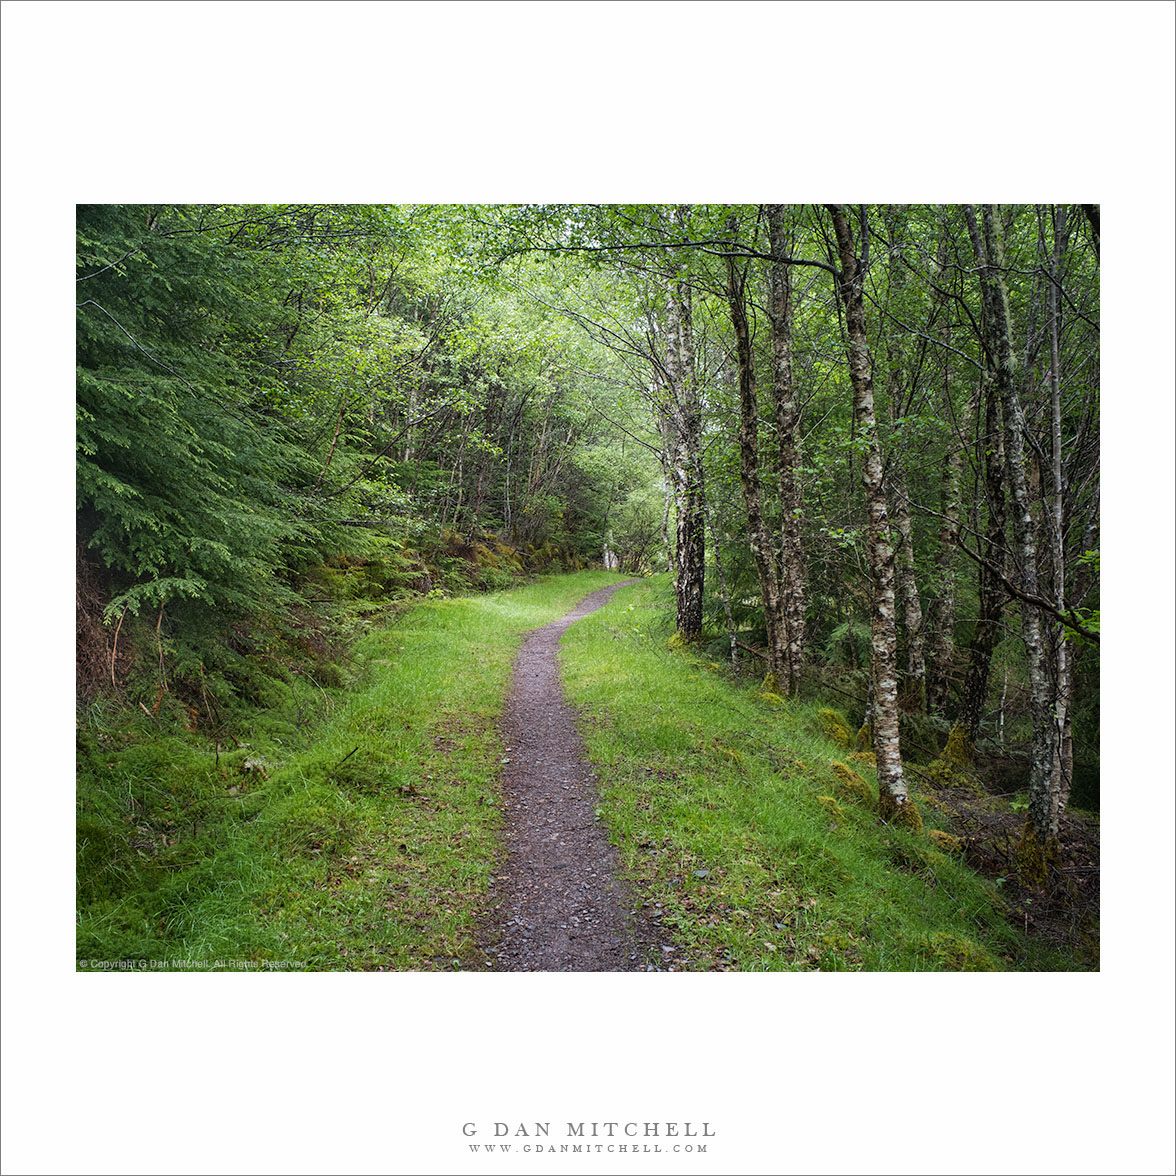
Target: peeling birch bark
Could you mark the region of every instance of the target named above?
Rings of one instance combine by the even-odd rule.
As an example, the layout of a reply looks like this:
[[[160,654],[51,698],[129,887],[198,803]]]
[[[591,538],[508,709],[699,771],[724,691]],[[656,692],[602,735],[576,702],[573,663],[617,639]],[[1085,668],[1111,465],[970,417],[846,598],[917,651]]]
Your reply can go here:
[[[676,629],[686,640],[696,640],[702,633],[704,579],[705,575],[704,490],[701,478],[701,410],[695,378],[690,296],[686,284],[676,279],[671,281],[668,293],[666,368],[669,387],[669,416],[672,438],[670,470],[677,510],[675,562]]]
[[[926,671],[924,615],[916,577],[913,531],[901,445],[896,443],[890,455],[889,484],[894,530],[898,537],[896,569],[905,638],[906,676],[901,699],[906,710],[920,714],[926,707]],[[887,368],[887,390],[892,430],[897,431],[901,424],[905,387],[902,352],[893,325],[888,324],[885,332]],[[892,267],[890,296],[900,294],[904,284],[904,267],[900,264]],[[899,236],[896,222],[888,221],[888,234],[893,244]]]
[[[879,787],[879,813],[883,820],[920,827],[922,821],[907,791],[900,754],[895,599],[895,555],[891,540],[881,446],[877,435],[871,363],[867,337],[862,290],[862,274],[844,205],[829,205],[841,263],[837,286],[846,311],[847,345],[855,414],[864,442],[862,481],[865,489],[869,531],[868,562],[872,586],[871,635],[874,694],[873,736]]]

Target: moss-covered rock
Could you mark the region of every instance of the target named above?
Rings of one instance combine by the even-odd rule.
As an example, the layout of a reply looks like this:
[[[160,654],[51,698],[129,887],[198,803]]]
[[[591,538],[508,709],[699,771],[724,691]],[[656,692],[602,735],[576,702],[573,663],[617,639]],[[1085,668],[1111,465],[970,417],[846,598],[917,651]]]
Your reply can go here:
[[[872,747],[872,732],[869,724],[864,722],[858,730],[855,737],[854,744],[855,751],[860,752],[870,752]]]
[[[522,553],[516,548],[496,536],[489,536],[486,545],[491,548],[498,559],[500,565],[504,565],[520,575],[525,570]]]
[[[757,696],[762,700],[774,707],[782,707],[786,704],[786,700],[780,695],[776,693],[768,691],[760,691]]]
[[[843,809],[836,799],[830,796],[818,796],[817,800],[830,814],[835,820],[840,821],[844,819],[845,814]]]
[[[919,778],[927,788],[948,788],[964,790],[979,796],[988,795],[980,781],[956,759],[948,759],[945,755],[919,768]]]
[[[780,688],[779,679],[776,673],[769,671],[765,676],[760,687],[761,692],[771,694],[779,694]]]
[[[963,839],[940,830],[932,829],[927,831],[927,835],[938,848],[949,853],[962,854],[965,844]]]
[[[958,770],[968,770],[974,766],[975,754],[973,742],[964,729],[957,724],[952,728],[940,758],[945,763]]]
[[[1014,857],[1018,878],[1023,886],[1036,889],[1044,886],[1059,863],[1059,852],[1056,839],[1050,838],[1042,839],[1032,822],[1027,822],[1014,853]]]
[[[876,754],[871,751],[853,751],[848,758],[852,761],[862,763],[867,765],[872,768],[877,768]]]
[[[816,720],[821,733],[827,738],[844,748],[848,749],[850,745],[850,727],[845,717],[838,712],[830,708],[823,708],[817,712]]]
[[[475,563],[480,567],[488,567],[497,568],[500,562],[496,554],[481,542],[475,541],[470,545]]]
[[[923,825],[922,819],[914,800],[908,796],[899,801],[883,788],[879,788],[878,811],[880,819],[888,824],[904,827],[917,832],[922,831]]]
[[[933,934],[927,944],[927,949],[938,966],[944,971],[998,971],[998,967],[992,957],[973,941],[963,937],[943,932]]]
[[[874,802],[873,792],[869,785],[863,777],[843,763],[835,761],[829,765],[837,780],[839,790],[854,801],[872,807]]]

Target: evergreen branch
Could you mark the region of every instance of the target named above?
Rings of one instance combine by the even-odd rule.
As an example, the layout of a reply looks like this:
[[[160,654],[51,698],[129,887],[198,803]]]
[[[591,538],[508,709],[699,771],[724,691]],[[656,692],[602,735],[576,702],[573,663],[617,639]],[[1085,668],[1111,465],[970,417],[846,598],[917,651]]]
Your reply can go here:
[[[141,351],[147,358],[177,378],[195,394],[199,395],[198,390],[191,385],[183,376],[154,356],[141,345],[110,313],[96,301],[90,299],[76,305],[77,310],[90,304],[94,306],[109,318],[121,330],[137,349]]]
[[[136,253],[140,251],[141,247],[137,246],[129,251],[116,261],[112,262],[95,272],[75,279],[75,283],[91,279],[120,264]]]

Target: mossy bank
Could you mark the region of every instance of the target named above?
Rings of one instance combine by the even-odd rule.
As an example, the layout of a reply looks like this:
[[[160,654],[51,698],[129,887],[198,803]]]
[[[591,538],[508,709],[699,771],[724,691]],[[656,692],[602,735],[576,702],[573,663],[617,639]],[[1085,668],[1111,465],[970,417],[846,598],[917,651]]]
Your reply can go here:
[[[801,703],[766,695],[751,683],[735,683],[721,667],[673,641],[665,619],[666,576],[621,589],[608,607],[571,629],[564,641],[563,670],[571,702],[579,707],[586,746],[600,777],[603,816],[651,916],[659,922],[680,966],[710,970],[921,970],[1082,969],[1083,961],[1026,936],[1007,920],[999,887],[965,865],[946,813],[928,802],[923,831],[879,821],[873,757],[855,753],[852,769],[845,761],[850,728],[842,715],[818,703]]]
[[[195,732],[164,733],[145,717],[118,720],[91,708],[79,730],[77,879],[78,905],[77,953],[89,969],[126,959],[147,959],[175,968],[448,969],[472,964],[475,928],[500,849],[497,779],[502,751],[497,725],[521,633],[559,617],[590,591],[624,578],[609,572],[552,576],[521,589],[478,597],[424,602],[359,640],[352,651],[350,685],[330,689],[299,682],[239,723],[219,745]]]

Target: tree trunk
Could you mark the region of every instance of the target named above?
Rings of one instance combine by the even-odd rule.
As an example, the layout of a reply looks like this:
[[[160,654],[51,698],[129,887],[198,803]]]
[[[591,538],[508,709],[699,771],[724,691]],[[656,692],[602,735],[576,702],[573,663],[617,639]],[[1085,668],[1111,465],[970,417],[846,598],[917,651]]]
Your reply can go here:
[[[664,491],[664,508],[661,527],[661,532],[667,564],[666,571],[672,575],[675,571],[675,549],[670,540],[668,526],[671,509],[674,499],[674,484],[671,455],[672,445],[670,424],[667,413],[654,412],[661,442],[659,457],[663,473]],[[650,391],[653,402],[657,404],[656,388]]]
[[[960,486],[963,464],[963,437],[958,427],[950,435],[940,483],[940,523],[938,532],[934,579],[934,593],[928,613],[929,659],[926,700],[928,713],[943,714],[948,705],[955,650],[954,640],[956,571],[956,552],[960,531]],[[940,341],[942,345],[944,421],[955,422],[955,409],[952,393],[950,352],[951,332],[950,317],[946,312],[946,293],[936,292],[935,301]],[[941,214],[941,230],[934,267],[936,278],[942,283],[947,270],[948,252],[948,231],[945,217]],[[972,420],[977,402],[970,398],[963,414],[966,420]]]
[[[1051,508],[1050,512],[1053,576],[1053,601],[1060,613],[1065,609],[1066,583],[1066,522],[1063,456],[1060,354],[1061,312],[1060,286],[1065,252],[1068,244],[1069,224],[1067,210],[1063,207],[1055,210],[1049,306],[1051,427]],[[1072,743],[1069,737],[1069,711],[1072,683],[1071,648],[1060,625],[1049,622],[1052,645],[1053,709],[1055,729],[1055,761],[1052,780],[1050,835],[1056,838],[1069,799],[1072,767]]]
[[[1100,205],[1086,204],[1081,206],[1090,226],[1096,259],[1100,261]]]
[[[866,329],[862,287],[862,264],[858,259],[844,205],[829,205],[842,269],[837,281],[838,292],[845,307],[849,363],[855,415],[861,431],[864,451],[862,480],[865,491],[869,526],[868,561],[872,587],[871,634],[874,695],[873,733],[879,788],[879,814],[885,820],[921,828],[921,819],[907,791],[900,754],[895,603],[895,557],[891,539],[883,472],[883,459],[876,426],[871,364]],[[869,239],[863,235],[863,248]]]
[[[985,308],[987,349],[994,367],[995,389],[1003,408],[1008,477],[1013,507],[1013,527],[1021,588],[1035,597],[1039,593],[1037,543],[1026,475],[1024,444],[1026,421],[1015,378],[1011,346],[1008,302],[1003,273],[1004,262],[1001,228],[993,205],[982,205],[979,231],[973,207],[964,206],[980,269],[980,279]],[[1056,852],[1056,828],[1052,828],[1053,782],[1056,754],[1056,740],[1041,608],[1022,600],[1020,607],[1028,670],[1033,727],[1029,789],[1029,820],[1017,855],[1023,880],[1032,883],[1044,882]]]
[[[749,541],[757,571],[767,635],[768,669],[764,688],[776,693],[788,681],[786,641],[782,623],[778,576],[775,558],[764,521],[759,473],[758,411],[754,368],[745,301],[746,270],[739,274],[734,259],[727,260],[727,297],[735,336],[740,406],[740,475],[748,527]]]
[[[903,356],[896,331],[891,323],[887,323],[885,331],[887,370],[887,386],[892,436],[888,477],[894,529],[898,537],[896,572],[905,635],[906,677],[900,697],[904,709],[913,713],[922,713],[926,704],[926,673],[924,617],[916,576],[912,525],[902,453],[903,447],[900,435],[904,406]],[[888,299],[901,293],[904,283],[905,268],[899,263],[892,265]],[[892,248],[901,245],[901,224],[889,218],[887,229]]]
[[[954,634],[956,573],[955,562],[960,526],[960,486],[963,462],[961,441],[954,436],[950,439],[940,483],[940,512],[942,516],[939,527],[935,578],[936,590],[928,615],[930,661],[927,678],[927,707],[929,713],[943,714],[948,704],[954,653]],[[950,414],[950,387],[945,368],[945,402]],[[975,412],[975,400],[970,400],[964,414],[970,418]]]
[[[987,524],[984,542],[984,562],[978,572],[978,614],[970,649],[969,664],[963,688],[956,728],[967,742],[956,755],[966,763],[971,761],[987,698],[992,653],[998,639],[1006,594],[997,572],[1005,570],[1007,562],[1005,542],[1006,521],[1004,451],[1001,407],[996,390],[990,383],[984,392],[985,412],[984,426],[978,437],[978,448],[983,456],[987,513]]]
[[[714,525],[713,513],[704,502],[703,509],[706,523],[711,535],[714,559],[729,640],[729,654],[733,671],[737,676],[739,672],[738,646],[730,596],[724,571],[718,534]]]
[[[701,408],[695,377],[690,293],[687,284],[675,276],[669,283],[665,366],[667,376],[672,437],[671,472],[677,508],[677,529],[675,553],[676,630],[684,640],[696,640],[702,633],[704,579],[705,575],[704,488],[701,477]]]
[[[771,263],[768,268],[768,314],[771,326],[773,383],[772,390],[778,438],[778,479],[781,514],[781,547],[778,579],[783,623],[787,642],[785,675],[782,683],[789,694],[796,695],[804,659],[805,613],[805,569],[802,538],[803,518],[803,497],[798,473],[800,412],[793,380],[792,363],[792,317],[790,268],[782,263]],[[791,239],[785,219],[785,205],[772,204],[765,207],[772,255],[782,257],[791,255]]]
[[[906,644],[906,680],[902,694],[903,709],[913,713],[921,713],[926,706],[926,668],[923,612],[916,579],[912,524],[907,495],[905,472],[896,446],[892,452],[889,473],[894,529],[898,537],[896,573],[902,607]],[[888,374],[892,425],[897,423],[900,415],[901,387],[901,371],[892,365]],[[887,347],[892,364],[897,365],[899,360],[896,349]]]

